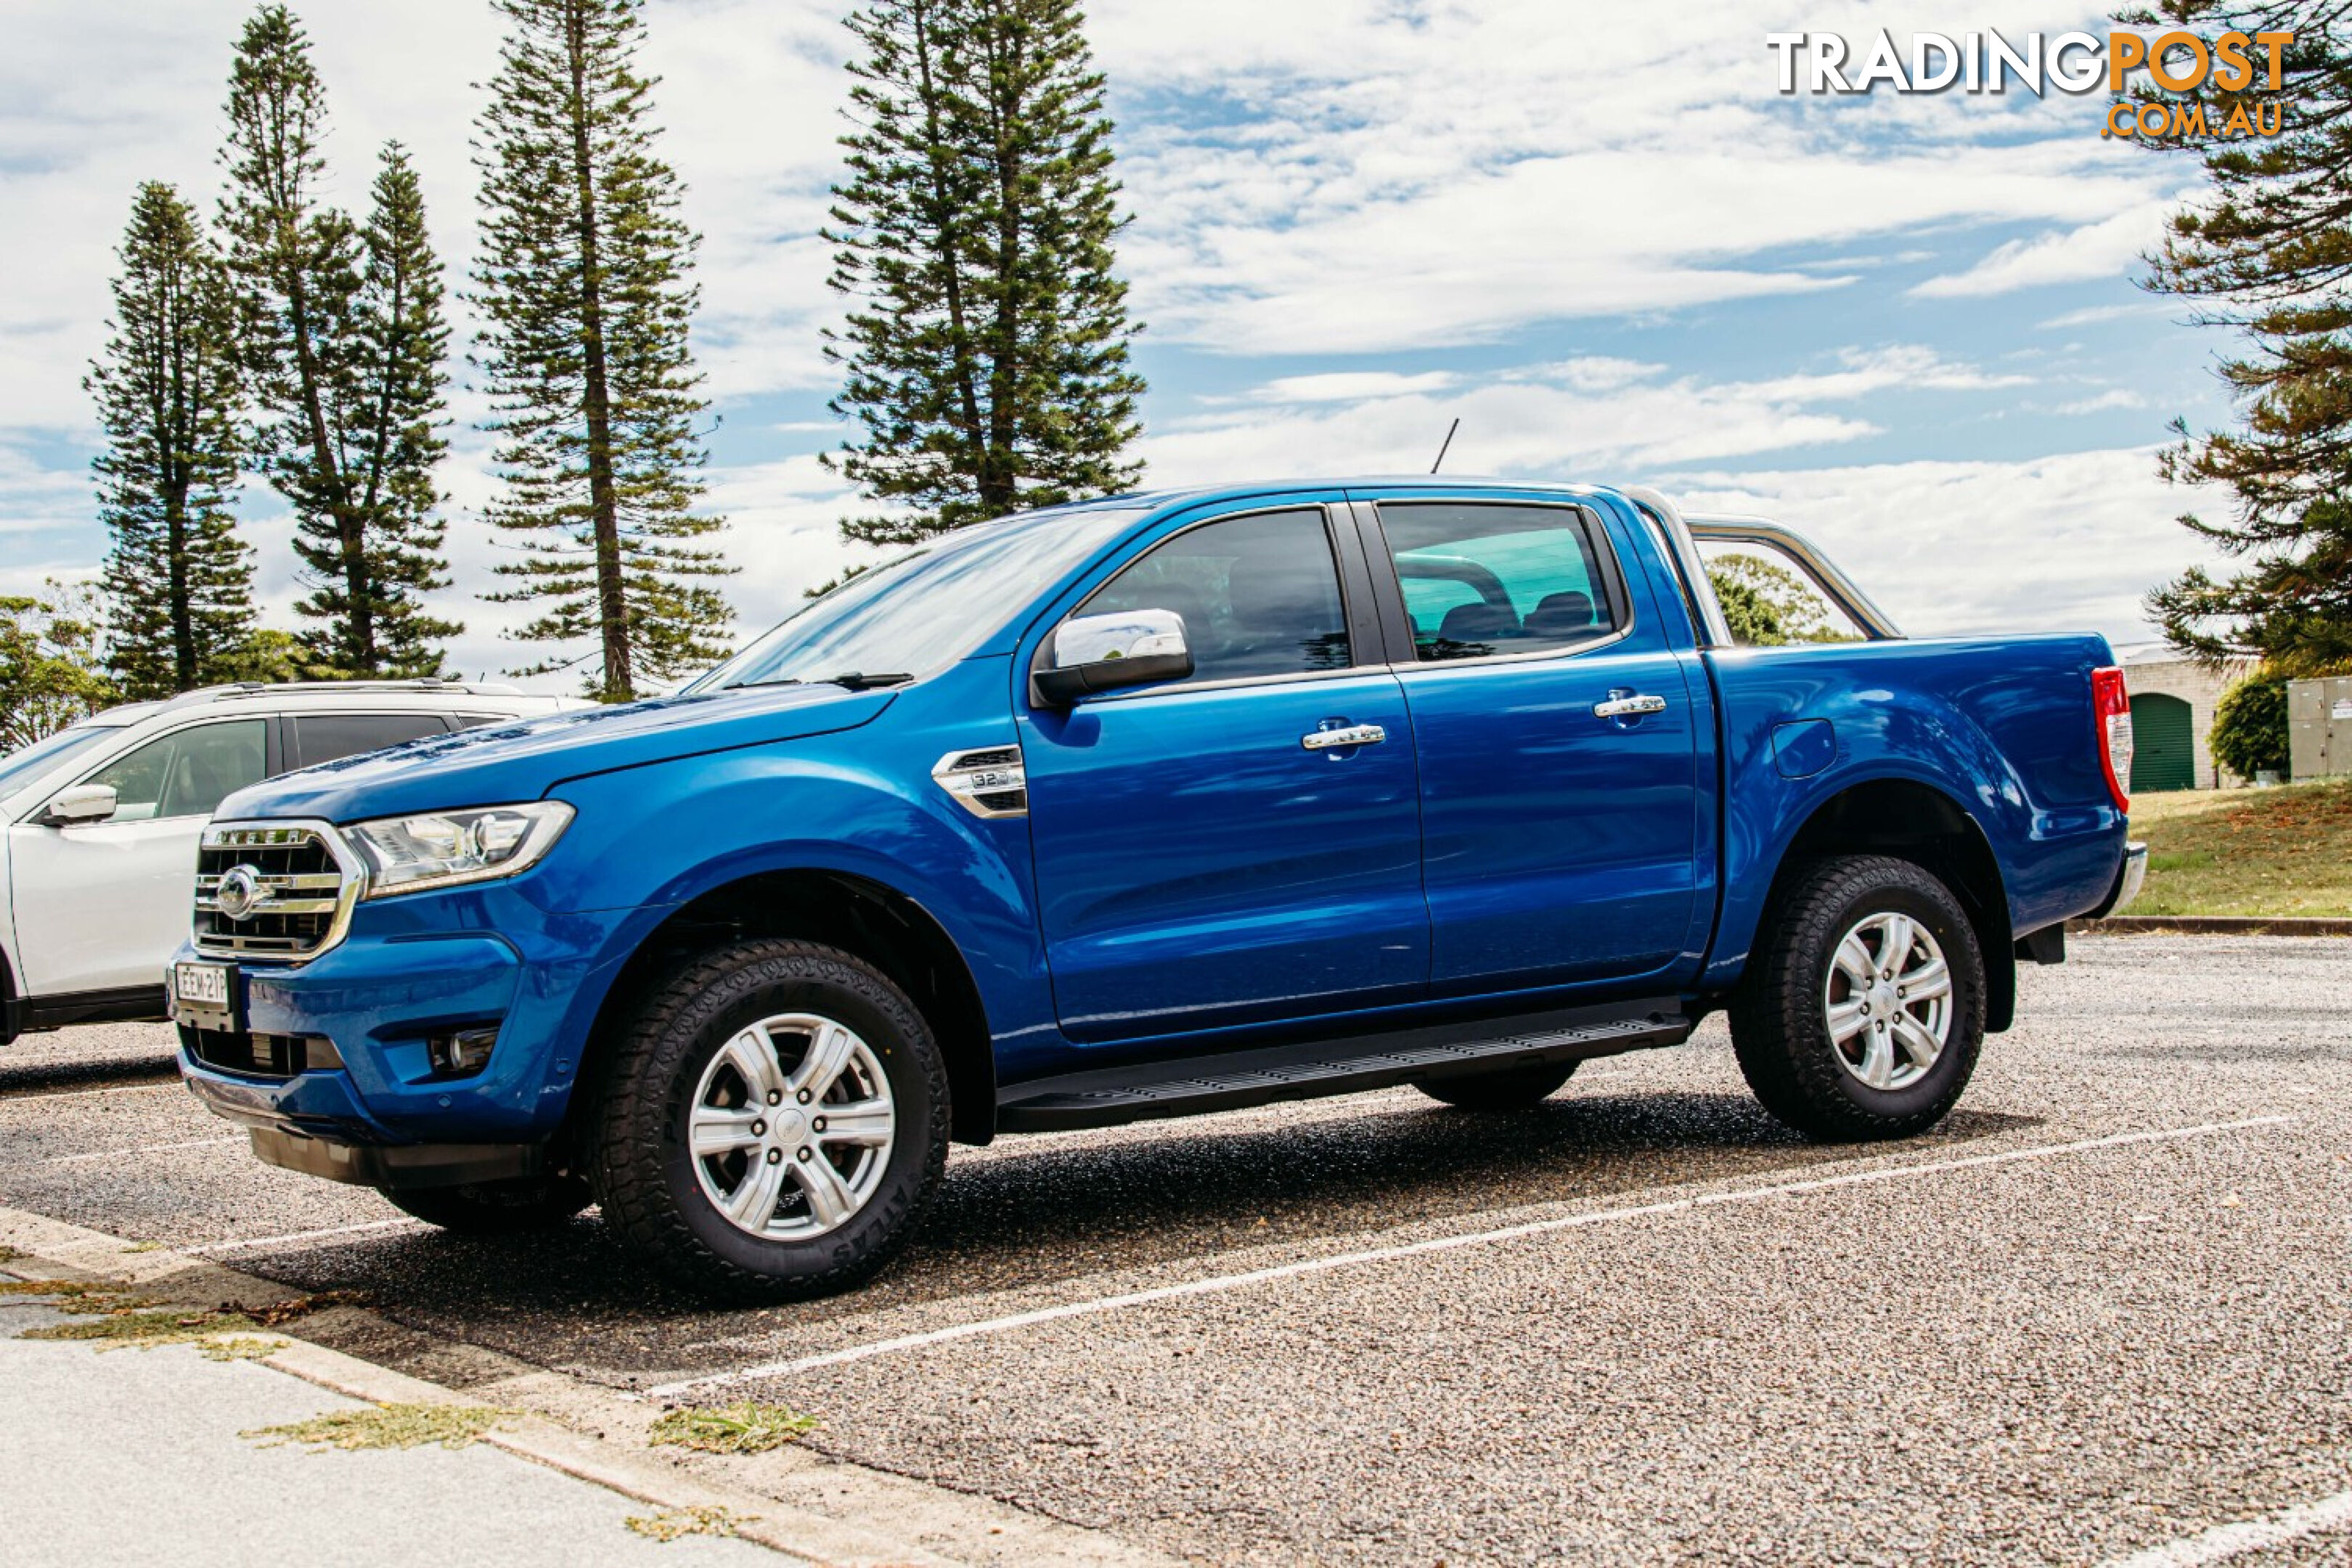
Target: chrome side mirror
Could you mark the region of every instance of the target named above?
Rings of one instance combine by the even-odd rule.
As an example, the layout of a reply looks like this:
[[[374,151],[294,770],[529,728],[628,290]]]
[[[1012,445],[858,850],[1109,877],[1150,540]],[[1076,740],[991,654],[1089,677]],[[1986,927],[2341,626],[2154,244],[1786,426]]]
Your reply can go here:
[[[116,788],[109,785],[86,784],[70,787],[59,793],[47,803],[40,818],[43,824],[55,826],[81,826],[102,822],[113,816],[119,805]]]
[[[1036,694],[1044,706],[1068,707],[1087,695],[1189,677],[1195,669],[1182,617],[1175,612],[1157,609],[1075,616],[1060,625],[1048,639],[1041,667],[1033,673]]]

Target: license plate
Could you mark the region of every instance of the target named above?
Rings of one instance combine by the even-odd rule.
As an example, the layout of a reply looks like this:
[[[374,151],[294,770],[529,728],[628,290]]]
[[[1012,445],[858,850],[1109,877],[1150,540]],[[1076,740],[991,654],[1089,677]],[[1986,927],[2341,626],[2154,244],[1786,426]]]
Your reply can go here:
[[[173,996],[178,1018],[195,1026],[223,1030],[233,1027],[234,970],[231,966],[194,962],[181,962],[173,967]]]

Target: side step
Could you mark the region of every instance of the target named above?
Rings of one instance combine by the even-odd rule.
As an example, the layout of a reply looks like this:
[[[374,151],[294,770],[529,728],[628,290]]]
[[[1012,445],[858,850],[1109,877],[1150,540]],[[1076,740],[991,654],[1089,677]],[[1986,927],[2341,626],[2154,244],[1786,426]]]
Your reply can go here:
[[[1000,1091],[997,1125],[1003,1131],[1045,1131],[1099,1127],[1386,1088],[1411,1081],[1542,1062],[1578,1059],[1681,1043],[1696,1027],[1675,997],[1451,1024],[1108,1068],[1009,1085]]]

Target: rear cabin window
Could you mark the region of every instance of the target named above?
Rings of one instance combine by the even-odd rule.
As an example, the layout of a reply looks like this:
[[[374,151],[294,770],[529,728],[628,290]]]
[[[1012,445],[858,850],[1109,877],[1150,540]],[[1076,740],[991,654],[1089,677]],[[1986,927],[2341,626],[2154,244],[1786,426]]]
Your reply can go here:
[[[1608,637],[1620,628],[1591,523],[1583,513],[1568,508],[1434,503],[1389,503],[1379,509],[1412,627],[1417,659],[1427,662],[1569,648]]]

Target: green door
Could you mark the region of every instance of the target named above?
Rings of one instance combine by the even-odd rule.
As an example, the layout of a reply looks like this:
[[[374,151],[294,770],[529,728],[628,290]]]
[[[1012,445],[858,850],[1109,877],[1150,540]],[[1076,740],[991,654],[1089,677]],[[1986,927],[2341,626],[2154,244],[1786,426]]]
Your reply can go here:
[[[2131,697],[2130,703],[2134,737],[2134,753],[2129,787],[2135,795],[2195,788],[2195,759],[2191,710],[2189,702],[2171,696],[2152,693]]]

